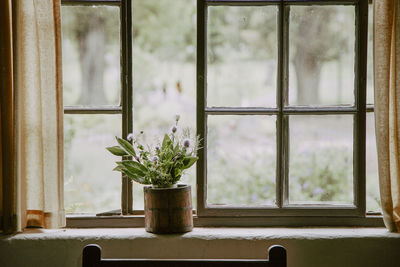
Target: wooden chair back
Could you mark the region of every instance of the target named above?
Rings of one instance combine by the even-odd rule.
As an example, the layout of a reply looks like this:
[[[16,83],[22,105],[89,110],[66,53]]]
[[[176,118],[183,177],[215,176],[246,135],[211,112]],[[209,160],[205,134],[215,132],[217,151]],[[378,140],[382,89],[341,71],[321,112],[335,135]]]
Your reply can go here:
[[[268,251],[268,259],[263,260],[255,259],[203,259],[101,259],[101,247],[95,244],[90,244],[85,247],[83,251],[83,267],[286,267],[286,259],[287,261],[286,250],[284,247],[277,245],[271,246]]]

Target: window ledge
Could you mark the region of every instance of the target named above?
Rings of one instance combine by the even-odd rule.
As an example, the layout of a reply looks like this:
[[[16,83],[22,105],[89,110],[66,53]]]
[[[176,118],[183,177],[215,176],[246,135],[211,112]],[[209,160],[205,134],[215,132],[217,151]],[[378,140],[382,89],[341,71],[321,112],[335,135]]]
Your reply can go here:
[[[144,228],[104,228],[82,229],[28,229],[23,232],[9,237],[3,236],[0,242],[7,240],[9,242],[25,240],[66,240],[77,239],[81,241],[94,239],[99,240],[113,240],[156,239],[175,240],[173,239],[186,240],[222,240],[226,239],[237,240],[252,240],[293,239],[306,240],[328,239],[361,238],[367,239],[369,238],[376,239],[400,239],[400,233],[392,233],[383,228],[352,228],[342,227],[338,228],[328,227],[281,228],[246,228],[214,227],[195,227],[191,232],[180,234],[172,234],[158,235],[146,232]]]
[[[86,229],[60,229],[56,230],[32,229],[13,236],[0,236],[0,266],[31,266],[27,263],[33,263],[37,266],[81,266],[81,254],[84,246],[91,243],[99,244],[103,249],[103,257],[108,258],[239,258],[253,258],[257,259],[266,257],[268,247],[274,244],[279,244],[285,246],[288,252],[288,266],[322,266],[326,267],[335,266],[361,266],[365,267],[388,266],[398,266],[398,249],[400,245],[400,234],[390,233],[384,228],[246,228],[204,228],[196,227],[193,231],[185,234],[163,235],[155,235],[147,232],[142,228],[108,228]]]
[[[382,216],[350,217],[306,217],[298,216],[294,217],[284,216],[260,217],[202,217],[194,216],[194,226],[197,227],[317,227],[321,226],[330,227],[384,227]],[[144,215],[124,216],[113,216],[67,215],[67,228],[121,228],[144,227]]]

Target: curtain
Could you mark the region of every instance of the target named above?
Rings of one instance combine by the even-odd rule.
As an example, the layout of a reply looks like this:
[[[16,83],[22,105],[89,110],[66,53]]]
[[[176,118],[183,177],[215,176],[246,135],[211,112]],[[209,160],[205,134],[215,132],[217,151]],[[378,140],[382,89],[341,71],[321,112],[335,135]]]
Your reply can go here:
[[[65,219],[63,205],[63,122],[61,51],[60,0],[22,0],[11,2],[13,42],[13,78],[14,86],[13,145],[13,163],[12,192],[7,198],[3,197],[3,207],[9,208],[12,212],[6,216],[12,217],[11,228],[5,230],[9,232],[22,230],[26,227],[34,227],[57,228],[65,225]]]
[[[378,157],[379,175],[380,191],[383,215],[385,224],[389,231],[396,232],[400,232],[400,121],[400,16],[400,0],[379,0],[374,2],[374,79],[375,101],[375,123]]]

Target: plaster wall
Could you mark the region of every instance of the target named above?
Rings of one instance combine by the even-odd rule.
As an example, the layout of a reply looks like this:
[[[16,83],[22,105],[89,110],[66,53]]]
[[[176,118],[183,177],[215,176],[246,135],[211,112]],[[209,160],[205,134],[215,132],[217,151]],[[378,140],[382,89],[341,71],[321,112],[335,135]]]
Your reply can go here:
[[[98,243],[102,248],[102,254],[104,258],[239,258],[265,258],[267,254],[267,249],[270,245],[279,244],[286,247],[288,256],[288,267],[308,267],[312,266],[331,267],[344,266],[355,267],[400,267],[400,234],[389,233],[383,228],[238,228],[195,228],[193,232],[182,235],[155,235],[147,233],[141,228],[128,228],[124,229],[89,229],[29,230],[23,233],[12,236],[0,236],[0,267],[29,266],[57,266],[76,267],[81,266],[81,254],[84,246],[91,243]]]

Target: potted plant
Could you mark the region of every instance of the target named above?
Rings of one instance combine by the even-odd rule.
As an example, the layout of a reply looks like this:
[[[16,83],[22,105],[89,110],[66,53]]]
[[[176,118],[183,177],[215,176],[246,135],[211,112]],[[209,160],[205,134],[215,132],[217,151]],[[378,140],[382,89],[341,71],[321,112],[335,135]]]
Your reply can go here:
[[[186,169],[190,168],[198,159],[197,154],[199,147],[199,138],[197,137],[192,140],[189,128],[178,133],[178,127],[179,115],[177,115],[175,123],[170,132],[164,135],[162,142],[153,147],[149,145],[145,146],[140,143],[139,139],[132,134],[127,135],[127,140],[117,137],[118,146],[107,147],[108,151],[117,156],[123,156],[122,160],[116,162],[117,166],[113,169],[122,173],[134,181],[141,184],[148,185],[144,187],[145,227],[147,232],[158,233],[178,233],[191,231],[193,227],[191,193],[191,189],[190,185],[177,184]]]

